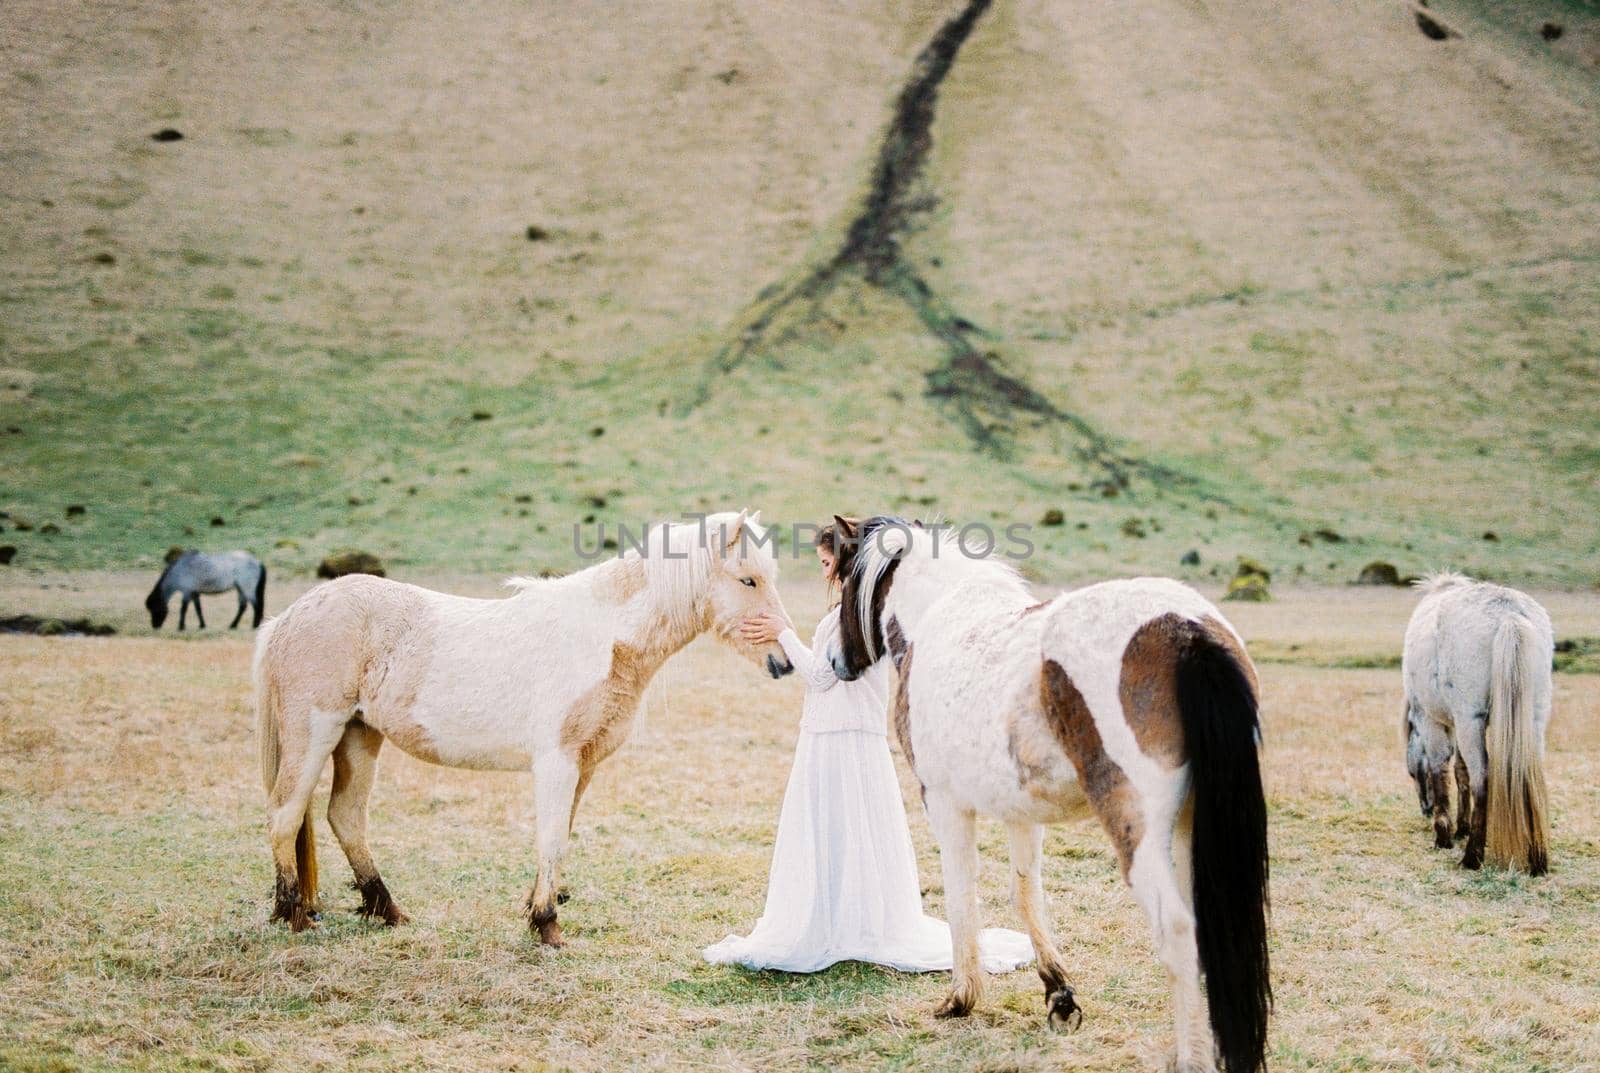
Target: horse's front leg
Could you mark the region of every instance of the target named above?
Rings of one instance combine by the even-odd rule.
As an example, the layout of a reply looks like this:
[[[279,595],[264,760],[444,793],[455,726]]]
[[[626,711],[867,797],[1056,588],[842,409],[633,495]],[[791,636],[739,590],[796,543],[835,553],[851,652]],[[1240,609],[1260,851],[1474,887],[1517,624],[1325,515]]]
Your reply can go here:
[[[557,899],[560,863],[565,853],[575,808],[580,772],[575,759],[564,751],[556,750],[537,757],[533,764],[536,834],[538,860],[536,882],[526,904],[530,929],[537,931],[542,942],[555,948],[563,945],[561,930],[557,920]]]
[[[180,616],[177,628],[180,632],[186,629],[186,618],[188,609],[191,601],[191,597],[188,593],[184,593],[181,598],[180,607]]]
[[[935,1011],[937,1017],[966,1016],[981,999],[984,987],[978,944],[979,925],[976,885],[978,859],[974,815],[942,793],[929,791],[926,795],[926,809],[932,830],[939,845],[947,911],[952,941],[953,970],[951,992]]]
[[[194,607],[196,612],[198,628],[202,629],[206,628],[201,603],[200,595],[197,591],[193,598]]]
[[[245,593],[242,587],[236,584],[235,587],[239,599],[237,612],[229,627],[230,630],[237,627],[242,618],[247,606],[247,602]]]

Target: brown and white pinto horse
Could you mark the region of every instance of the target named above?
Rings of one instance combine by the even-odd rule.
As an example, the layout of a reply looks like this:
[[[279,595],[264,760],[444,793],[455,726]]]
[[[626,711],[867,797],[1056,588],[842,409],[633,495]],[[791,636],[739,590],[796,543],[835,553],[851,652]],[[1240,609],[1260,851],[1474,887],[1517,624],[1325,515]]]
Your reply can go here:
[[[951,535],[882,517],[865,522],[843,595],[840,639],[831,657],[841,679],[853,678],[886,653],[898,663],[900,679],[891,714],[895,732],[917,778],[940,852],[955,950],[953,989],[937,1013],[963,1016],[979,1001],[984,980],[978,962],[975,816],[996,816],[1010,827],[1014,900],[1034,943],[1050,1022],[1069,1026],[1081,1016],[1047,920],[1041,881],[1042,825],[1067,819],[1086,798],[1116,848],[1124,878],[1149,919],[1173,992],[1178,1070],[1251,1073],[1263,1067],[1270,993],[1266,924],[1268,864],[1266,811],[1258,764],[1257,684],[1254,669],[1237,634],[1212,604],[1176,581],[1146,578],[1098,584],[1037,604],[1009,564],[966,556]]]
[[[597,765],[626,741],[643,689],[668,658],[708,629],[778,678],[793,669],[780,646],[745,643],[736,626],[749,616],[768,611],[787,618],[775,585],[778,565],[755,516],[742,512],[649,529],[646,546],[561,579],[512,581],[520,591],[504,600],[467,599],[365,575],[353,575],[315,587],[259,632],[255,657],[261,767],[270,802],[270,837],[277,872],[273,916],[298,931],[310,926],[318,892],[310,797],[330,755],[335,769],[327,817],[352,866],[364,913],[393,925],[406,920],[381,879],[366,839],[367,804],[380,748],[386,739],[417,758],[459,768],[532,771],[534,781],[539,872],[526,907],[530,925],[548,945],[562,945],[556,910],[559,870],[579,800]]]

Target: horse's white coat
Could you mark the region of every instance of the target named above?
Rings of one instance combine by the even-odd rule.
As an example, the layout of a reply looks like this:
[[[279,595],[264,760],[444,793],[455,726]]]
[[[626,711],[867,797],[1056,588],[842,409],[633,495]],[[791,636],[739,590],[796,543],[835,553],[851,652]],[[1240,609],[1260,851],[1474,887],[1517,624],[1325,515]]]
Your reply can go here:
[[[1417,776],[1442,775],[1454,752],[1459,752],[1468,774],[1473,799],[1481,809],[1488,800],[1492,761],[1486,738],[1496,690],[1510,687],[1531,720],[1533,764],[1541,762],[1552,703],[1553,626],[1545,609],[1528,594],[1449,572],[1426,577],[1418,586],[1423,595],[1407,626],[1401,671],[1406,695],[1408,768]],[[1484,850],[1482,830],[1475,821],[1468,847],[1468,862]],[[1511,641],[1520,665],[1503,667],[1495,649]],[[1448,802],[1435,801],[1436,823],[1448,830]],[[1516,676],[1517,682],[1496,681],[1497,666],[1504,676]],[[1494,822],[1493,815],[1479,822]]]
[[[998,560],[965,557],[949,535],[897,526],[866,540],[857,558],[859,608],[868,622],[875,590],[892,557],[900,558],[879,617],[895,623],[914,654],[908,676],[911,750],[946,875],[946,899],[957,946],[955,993],[975,1002],[983,980],[974,970],[976,915],[974,814],[994,815],[1012,827],[1014,896],[1040,952],[1042,974],[1055,957],[1049,929],[1031,902],[1041,901],[1039,825],[1065,819],[1084,798],[1073,762],[1059,747],[1050,752],[1031,791],[1020,782],[1012,735],[1041,723],[1040,676],[1044,660],[1059,663],[1083,697],[1107,755],[1128,778],[1142,814],[1144,836],[1135,849],[1126,879],[1149,920],[1158,954],[1172,978],[1178,1066],[1185,1070],[1213,1069],[1211,1034],[1202,995],[1188,872],[1188,831],[1178,817],[1188,793],[1188,764],[1170,768],[1143,752],[1122,708],[1119,690],[1128,645],[1140,627],[1165,615],[1218,622],[1238,636],[1216,607],[1189,587],[1166,578],[1140,578],[1096,584],[1037,606],[1017,572]],[[835,666],[845,665],[836,647]]]
[[[540,869],[532,907],[553,922],[556,874],[578,797],[594,766],[625,740],[644,687],[667,658],[707,629],[775,674],[790,667],[780,646],[746,644],[736,627],[743,619],[765,610],[786,617],[776,589],[777,563],[754,516],[728,513],[694,523],[652,527],[645,555],[634,550],[567,577],[547,580],[511,579],[516,592],[505,599],[470,599],[367,576],[352,576],[312,589],[261,632],[256,655],[264,772],[274,807],[273,827],[280,870],[293,871],[293,838],[305,816],[312,787],[347,726],[358,719],[415,756],[452,767],[530,771],[534,774]]]

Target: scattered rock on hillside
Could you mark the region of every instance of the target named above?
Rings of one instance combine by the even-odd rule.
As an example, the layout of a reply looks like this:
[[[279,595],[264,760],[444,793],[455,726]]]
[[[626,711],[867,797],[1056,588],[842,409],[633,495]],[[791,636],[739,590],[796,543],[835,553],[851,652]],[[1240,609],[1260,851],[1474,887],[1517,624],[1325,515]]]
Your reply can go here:
[[[16,545],[0,545],[0,565],[9,565],[14,561],[18,550]]]
[[[1498,542],[1500,537],[1493,531],[1485,531],[1482,536],[1482,539],[1486,542]]]
[[[1060,526],[1064,524],[1065,520],[1064,512],[1058,508],[1051,508],[1046,510],[1041,520],[1041,525],[1046,526]]]
[[[1237,576],[1230,581],[1223,599],[1227,601],[1258,602],[1269,602],[1271,598],[1267,580],[1259,574],[1243,574]]]
[[[1548,21],[1542,24],[1540,32],[1544,41],[1553,41],[1558,39],[1564,34],[1564,25],[1559,23],[1551,22]]]
[[[1401,586],[1403,582],[1394,564],[1382,561],[1373,561],[1362,568],[1354,584],[1373,586]]]
[[[60,527],[52,522],[48,522],[40,527],[39,532],[45,535],[53,535],[61,532]]]
[[[1237,578],[1253,575],[1261,577],[1265,583],[1271,581],[1271,573],[1270,569],[1258,561],[1246,556],[1240,555],[1237,559],[1237,564],[1235,576]]]
[[[525,236],[528,241],[533,242],[547,241],[551,237],[551,232],[546,228],[542,226],[534,224],[529,224],[525,230]]]
[[[209,523],[211,527],[223,527],[226,525],[226,521],[220,516],[213,516]]]
[[[357,550],[346,550],[333,553],[321,560],[316,573],[319,578],[331,579],[353,574],[366,574],[385,578],[386,572],[381,559],[373,554]]]
[[[91,636],[107,636],[115,634],[115,629],[111,626],[82,619],[41,618],[36,616],[24,614],[0,619],[0,633],[17,633],[44,636],[84,635]]]
[[[168,127],[161,129],[150,135],[151,140],[164,143],[179,141],[184,139],[185,135],[180,131],[174,128]]]
[[[490,421],[493,417],[492,412],[484,409],[479,409],[471,412],[471,419],[476,422]]]
[[[1179,561],[1181,566],[1199,566],[1201,563],[1201,556],[1197,549],[1191,549],[1183,554]]]
[[[1120,526],[1120,532],[1124,537],[1142,539],[1146,536],[1146,532],[1142,520],[1138,518],[1130,518],[1123,521]]]
[[[69,518],[84,516],[87,512],[87,508],[81,504],[70,504],[65,509],[65,515]]]

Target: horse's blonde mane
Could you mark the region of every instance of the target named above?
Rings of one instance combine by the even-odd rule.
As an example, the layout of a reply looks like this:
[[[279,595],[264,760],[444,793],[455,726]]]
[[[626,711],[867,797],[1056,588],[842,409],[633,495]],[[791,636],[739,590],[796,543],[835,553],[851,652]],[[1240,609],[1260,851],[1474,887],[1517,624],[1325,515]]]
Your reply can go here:
[[[1473,584],[1475,579],[1455,571],[1440,571],[1427,574],[1413,582],[1414,587],[1423,594],[1428,594],[1459,585]]]
[[[645,590],[652,612],[665,620],[674,633],[698,628],[699,614],[721,541],[734,538],[733,525],[741,518],[739,512],[723,512],[706,516],[703,522],[651,523],[645,529],[643,554],[634,546],[612,561],[642,562],[645,580]],[[750,532],[744,543],[746,555],[775,564],[771,547],[765,542],[766,528],[746,518],[743,526]],[[504,584],[520,591],[563,582],[577,574],[563,578],[543,579],[520,576],[508,578]]]

